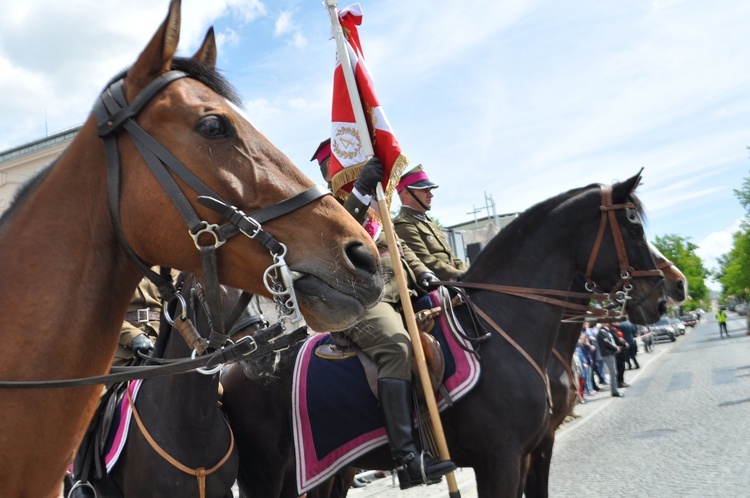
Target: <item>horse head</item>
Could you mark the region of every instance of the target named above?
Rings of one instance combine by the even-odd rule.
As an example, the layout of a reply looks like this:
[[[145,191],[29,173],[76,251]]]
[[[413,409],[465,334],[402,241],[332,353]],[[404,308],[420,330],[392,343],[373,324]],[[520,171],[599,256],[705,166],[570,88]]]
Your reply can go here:
[[[665,278],[665,289],[669,302],[673,305],[678,305],[685,301],[687,296],[688,284],[687,279],[683,273],[670,261],[649,241],[649,246],[651,250],[653,258],[658,269],[662,271]]]
[[[595,202],[599,203],[599,212],[596,216],[600,218],[599,231],[586,243],[590,250],[586,272],[587,286],[591,288],[595,287],[609,292],[610,296],[619,302],[633,323],[646,324],[655,322],[666,310],[666,299],[664,293],[664,276],[656,267],[643,227],[643,207],[634,193],[642,177],[640,172],[629,179],[611,186],[596,186],[588,189],[589,195],[595,198]]]
[[[175,58],[180,29],[180,0],[172,0],[167,18],[121,82],[126,108],[121,112],[112,112],[98,128],[101,137],[103,128],[117,121],[125,111],[131,112],[144,133],[119,133],[117,147],[122,165],[119,206],[123,238],[142,261],[204,274],[201,253],[207,245],[216,244],[219,282],[271,298],[265,270],[275,264],[281,252],[291,273],[285,284],[295,289],[302,315],[314,330],[340,330],[354,323],[380,296],[382,289],[376,248],[370,237],[331,196],[321,194],[290,206],[278,203],[302,197],[315,185],[237,111],[238,97],[215,69],[216,45],[213,29],[209,30],[199,50],[190,58]],[[198,200],[204,193],[174,169],[160,179],[147,159],[152,140],[173,158],[158,157],[164,164],[177,163],[218,198],[215,203],[226,209],[222,212]],[[268,216],[261,230],[278,242],[276,253],[261,243],[252,213],[276,205],[281,212]],[[216,227],[233,217],[241,235],[224,242]],[[185,210],[194,211],[202,225],[185,227]],[[184,201],[175,203],[173,192],[163,185],[173,183],[184,193]],[[115,92],[109,86],[102,99]],[[241,227],[250,224],[252,231]]]

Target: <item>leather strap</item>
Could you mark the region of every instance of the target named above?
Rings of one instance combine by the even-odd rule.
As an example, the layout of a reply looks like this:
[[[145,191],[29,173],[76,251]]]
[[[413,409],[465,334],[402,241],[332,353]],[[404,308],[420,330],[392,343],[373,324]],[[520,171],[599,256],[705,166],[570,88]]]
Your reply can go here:
[[[113,367],[110,374],[78,378],[34,381],[36,380],[0,381],[0,388],[32,389],[47,388],[63,388],[116,383],[137,379],[144,379],[183,373],[203,367],[210,369],[220,364],[227,364],[273,353],[283,350],[298,342],[307,338],[307,327],[303,326],[288,334],[283,334],[267,344],[260,345],[250,337],[238,341],[234,344],[214,352],[192,359],[181,359],[171,363],[156,365]],[[277,327],[279,331],[283,330],[282,325],[276,324],[270,330]]]
[[[235,442],[233,432],[225,418],[224,420],[230,435],[230,444],[227,452],[221,460],[211,468],[207,470],[203,467],[192,469],[181,463],[170,455],[155,441],[146,428],[139,415],[130,393],[129,389],[126,389],[126,395],[137,425],[144,437],[155,452],[176,468],[187,474],[192,475],[196,477],[200,498],[205,498],[205,478],[219,469],[229,458],[233,451]]]
[[[581,305],[557,298],[593,300],[609,300],[609,294],[587,293],[549,289],[537,289],[531,288],[461,281],[457,282],[449,281],[437,281],[430,284],[435,286],[440,285],[448,287],[477,289],[507,294],[530,299],[572,310],[584,312],[589,312],[594,315],[606,316],[609,310],[598,308],[591,308],[586,305]]]
[[[161,315],[159,312],[151,311],[142,311],[131,311],[126,313],[125,317],[125,321],[133,323],[139,323],[156,322],[160,321]]]
[[[514,348],[521,354],[534,369],[540,377],[545,387],[547,397],[548,405],[552,407],[552,398],[549,383],[546,374],[527,352],[479,307],[475,304],[472,305],[480,317],[492,327],[497,332]]]

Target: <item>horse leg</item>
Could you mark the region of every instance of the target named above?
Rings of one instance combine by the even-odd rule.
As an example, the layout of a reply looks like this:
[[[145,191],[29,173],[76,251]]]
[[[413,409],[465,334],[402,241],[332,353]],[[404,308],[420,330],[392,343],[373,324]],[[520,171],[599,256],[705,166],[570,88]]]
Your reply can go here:
[[[554,432],[548,431],[540,442],[529,455],[530,459],[528,471],[523,489],[524,489],[526,498],[546,498],[548,495],[548,482],[552,451],[554,443]]]
[[[523,490],[520,486],[522,466],[522,458],[518,451],[509,451],[506,447],[495,459],[483,461],[481,464],[475,464],[474,468],[477,488],[477,494],[478,498],[489,498],[522,496]]]

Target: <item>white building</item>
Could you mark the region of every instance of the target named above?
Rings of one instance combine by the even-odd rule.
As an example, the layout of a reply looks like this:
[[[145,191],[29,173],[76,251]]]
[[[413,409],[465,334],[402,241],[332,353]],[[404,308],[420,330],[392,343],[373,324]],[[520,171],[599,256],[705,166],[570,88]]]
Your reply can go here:
[[[81,126],[77,126],[8,150],[0,153],[0,216],[9,207],[19,187],[34,176],[37,172],[54,161],[74,138]]]

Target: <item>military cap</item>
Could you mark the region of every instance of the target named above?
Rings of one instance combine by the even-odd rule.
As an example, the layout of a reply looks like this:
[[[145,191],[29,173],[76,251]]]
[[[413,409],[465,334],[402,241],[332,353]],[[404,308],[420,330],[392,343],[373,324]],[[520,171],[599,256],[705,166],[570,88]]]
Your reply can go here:
[[[427,189],[436,188],[440,185],[431,182],[420,164],[417,166],[411,169],[402,175],[399,183],[396,188],[397,192],[403,192],[404,188],[415,189]]]

